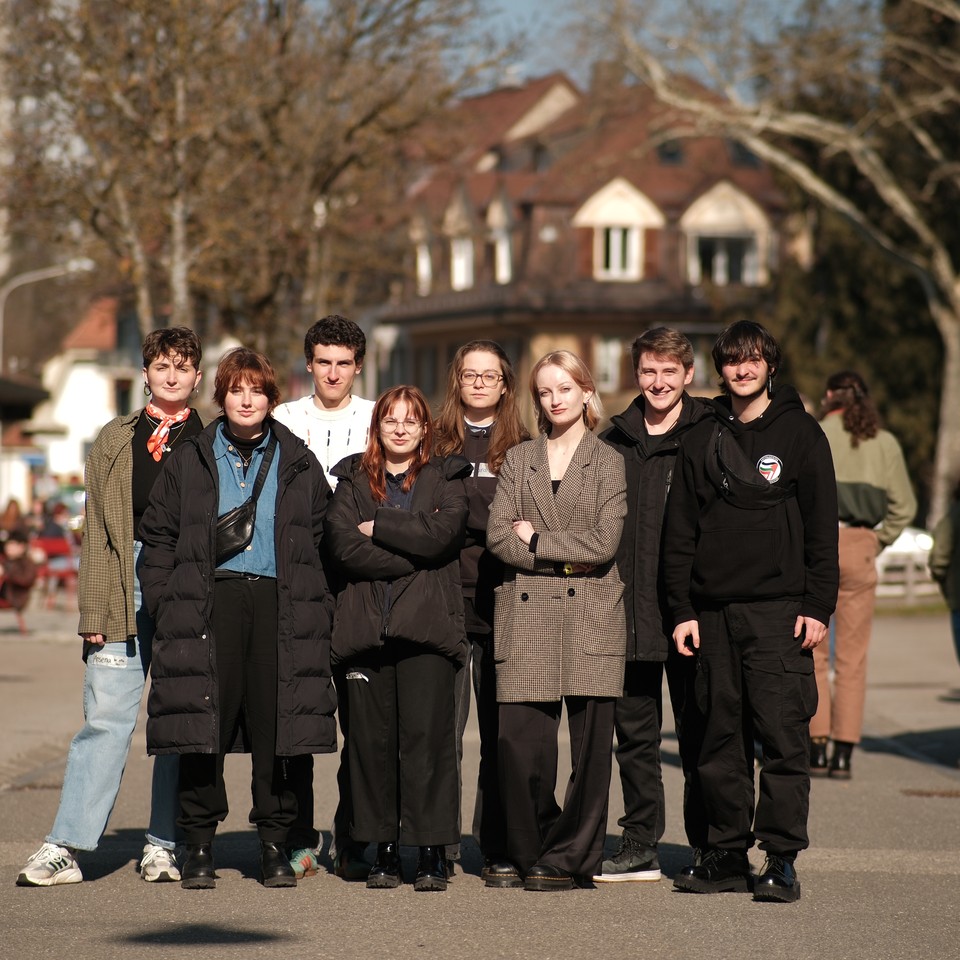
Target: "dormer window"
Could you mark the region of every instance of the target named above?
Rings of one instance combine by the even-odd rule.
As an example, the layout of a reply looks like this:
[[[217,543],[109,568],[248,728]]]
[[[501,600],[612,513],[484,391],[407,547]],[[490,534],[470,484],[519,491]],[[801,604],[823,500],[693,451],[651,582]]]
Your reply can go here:
[[[643,279],[648,233],[662,228],[666,221],[658,208],[626,179],[617,177],[587,200],[573,217],[574,227],[592,229],[592,276],[597,281],[634,282]]]
[[[499,230],[494,232],[492,239],[493,253],[494,278],[496,283],[501,285],[510,283],[512,279],[512,247],[509,233],[505,230]]]
[[[418,296],[429,296],[432,286],[432,264],[429,244],[425,242],[416,243],[415,251],[416,255],[416,288]]]
[[[451,286],[453,290],[460,291],[472,288],[474,281],[474,250],[472,238],[468,236],[459,236],[451,239]]]

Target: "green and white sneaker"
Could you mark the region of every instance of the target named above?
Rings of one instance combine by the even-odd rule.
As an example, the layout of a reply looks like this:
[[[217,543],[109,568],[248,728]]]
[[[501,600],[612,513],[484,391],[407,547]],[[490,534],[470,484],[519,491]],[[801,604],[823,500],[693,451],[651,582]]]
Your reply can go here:
[[[18,876],[16,883],[19,886],[47,886],[81,882],[83,878],[82,873],[71,850],[53,843],[46,842],[31,856]]]
[[[140,872],[142,879],[148,882],[172,882],[179,881],[181,877],[176,861],[174,852],[156,844],[147,843],[144,848],[142,858],[140,862]]]
[[[319,850],[311,848],[299,848],[289,851],[290,862],[298,880],[315,875],[319,870]]]

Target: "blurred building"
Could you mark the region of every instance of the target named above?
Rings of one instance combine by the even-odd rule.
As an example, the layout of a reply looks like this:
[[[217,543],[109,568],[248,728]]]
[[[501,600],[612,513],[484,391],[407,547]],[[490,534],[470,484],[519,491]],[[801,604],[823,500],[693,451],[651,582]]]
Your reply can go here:
[[[720,326],[763,300],[781,248],[785,201],[769,169],[739,143],[712,137],[688,137],[688,120],[654,101],[647,89],[624,85],[615,71],[600,65],[586,93],[560,72],[461,101],[443,130],[419,145],[418,165],[403,207],[409,244],[404,283],[376,314],[375,346],[381,386],[410,380],[434,397],[443,390],[446,367],[459,344],[480,336],[500,341],[517,365],[523,383],[534,360],[550,349],[570,348],[588,360],[604,398],[616,404],[635,391],[628,343],[643,330],[662,323],[684,330],[696,344],[698,385],[709,393],[716,378],[708,354]]]

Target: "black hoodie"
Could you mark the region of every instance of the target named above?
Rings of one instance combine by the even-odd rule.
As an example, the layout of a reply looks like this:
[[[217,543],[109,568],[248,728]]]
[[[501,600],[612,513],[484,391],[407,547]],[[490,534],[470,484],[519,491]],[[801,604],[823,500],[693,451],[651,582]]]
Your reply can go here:
[[[664,524],[663,576],[674,625],[697,618],[697,609],[736,601],[800,600],[800,614],[827,624],[836,604],[839,577],[836,484],[829,445],[818,424],[805,410],[793,387],[780,386],[762,416],[745,424],[736,419],[726,396],[713,400],[714,415],[690,429],[681,448]],[[753,477],[735,477],[738,468],[729,443],[736,443],[748,463],[786,494],[779,502],[768,496],[746,505]],[[728,450],[721,463],[717,459],[718,439],[721,451]]]
[[[611,426],[599,436],[624,457],[627,486],[627,514],[616,558],[619,571],[625,585],[624,604],[627,622],[626,660],[664,661],[667,657],[672,627],[662,587],[658,586],[664,511],[681,440],[699,420],[712,416],[712,407],[706,402],[684,394],[678,421],[667,434],[649,436],[644,423],[644,399],[641,393],[624,412],[611,418]]]

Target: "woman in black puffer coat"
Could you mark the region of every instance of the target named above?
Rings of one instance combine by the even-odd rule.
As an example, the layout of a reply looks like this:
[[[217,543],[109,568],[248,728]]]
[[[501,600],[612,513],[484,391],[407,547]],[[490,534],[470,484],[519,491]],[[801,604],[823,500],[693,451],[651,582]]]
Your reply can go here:
[[[401,883],[398,842],[421,847],[415,890],[444,890],[447,883],[443,845],[458,841],[457,817],[458,795],[454,713],[454,680],[465,654],[463,603],[459,575],[459,552],[465,537],[467,502],[462,479],[471,469],[463,457],[431,458],[432,425],[424,396],[414,387],[400,386],[384,393],[375,405],[367,451],[343,460],[333,471],[339,482],[325,522],[327,549],[346,582],[338,596],[333,635],[334,661],[344,664],[350,721],[349,754],[353,793],[352,839],[378,843],[377,858],[366,883],[369,888],[395,887]]]
[[[147,731],[148,750],[153,754],[181,753],[180,824],[188,848],[181,881],[186,888],[212,887],[215,882],[211,846],[218,825],[228,814],[223,780],[224,755],[239,741],[252,752],[253,821],[261,839],[261,870],[265,886],[291,886],[297,883],[284,847],[295,816],[298,778],[309,775],[308,755],[336,750],[335,702],[330,669],[331,597],[318,553],[330,490],[319,464],[300,439],[268,415],[280,396],[269,360],[242,347],[226,355],[217,371],[215,398],[226,414],[177,449],[153,490],[151,503],[142,520],[143,560],[140,579],[146,604],[157,620]],[[263,463],[265,479],[257,501],[255,530],[251,543],[230,557],[216,559],[216,518],[249,498]]]

